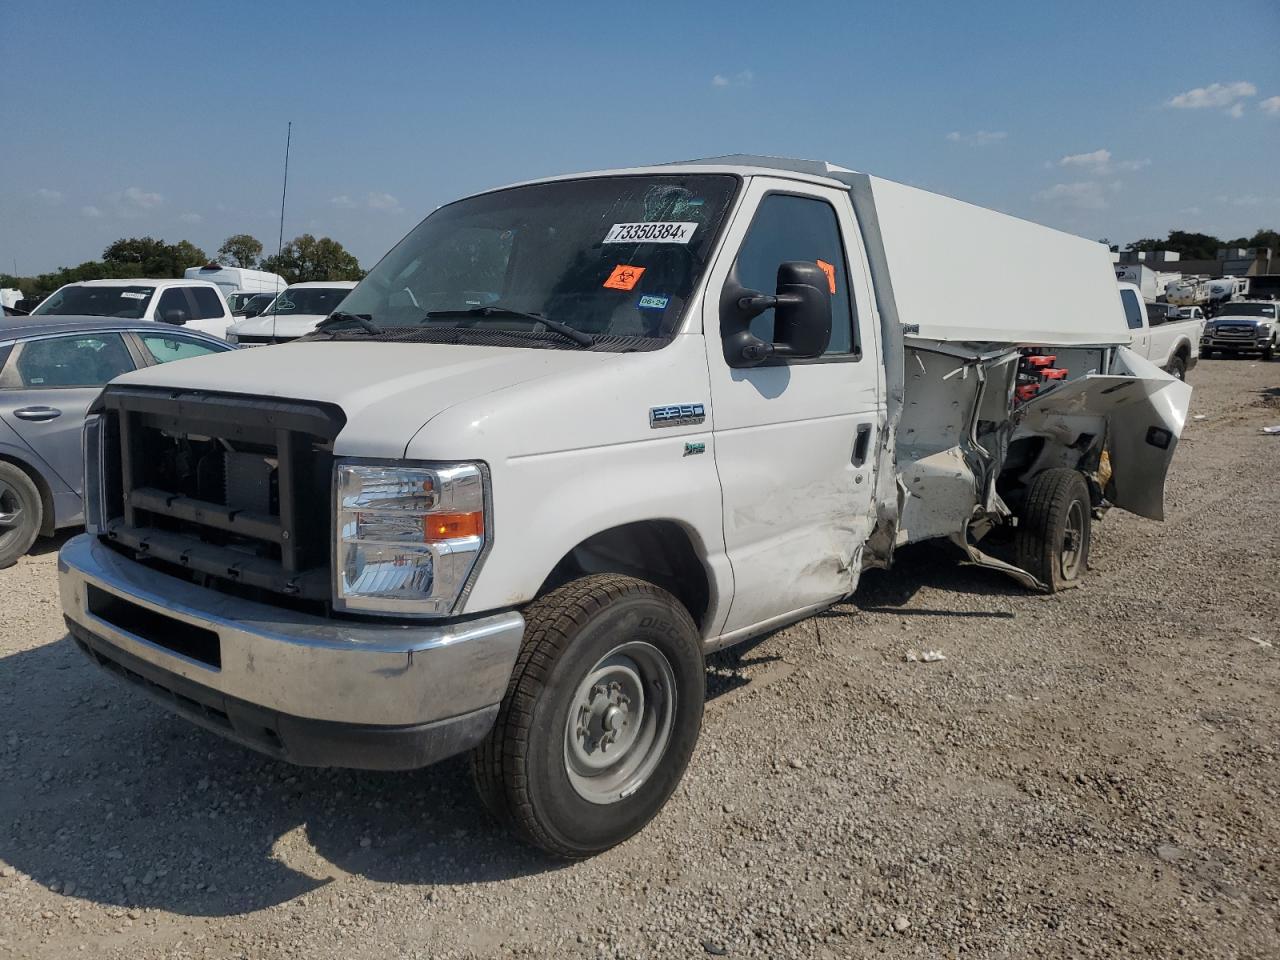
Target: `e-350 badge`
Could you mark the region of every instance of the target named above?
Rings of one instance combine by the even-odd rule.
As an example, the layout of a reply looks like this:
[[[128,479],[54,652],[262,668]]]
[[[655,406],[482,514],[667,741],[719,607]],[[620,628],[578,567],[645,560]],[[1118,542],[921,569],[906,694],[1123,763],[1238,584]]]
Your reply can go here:
[[[650,428],[702,424],[705,420],[705,409],[703,404],[698,403],[678,404],[650,408]]]

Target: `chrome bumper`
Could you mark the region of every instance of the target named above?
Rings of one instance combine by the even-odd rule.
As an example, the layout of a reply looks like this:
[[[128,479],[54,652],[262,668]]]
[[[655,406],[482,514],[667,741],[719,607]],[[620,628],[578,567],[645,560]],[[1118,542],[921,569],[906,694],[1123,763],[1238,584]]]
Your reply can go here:
[[[420,766],[473,745],[489,730],[507,686],[523,635],[524,620],[516,611],[446,624],[386,624],[326,619],[248,601],[190,584],[130,560],[86,534],[66,542],[59,555],[60,600],[73,636],[93,659],[134,681],[184,715],[238,741],[297,763],[386,768]],[[381,733],[412,742],[380,756],[351,752],[352,740],[364,743]],[[326,738],[343,747],[326,761],[322,747]],[[292,749],[284,734],[292,730],[296,744]]]

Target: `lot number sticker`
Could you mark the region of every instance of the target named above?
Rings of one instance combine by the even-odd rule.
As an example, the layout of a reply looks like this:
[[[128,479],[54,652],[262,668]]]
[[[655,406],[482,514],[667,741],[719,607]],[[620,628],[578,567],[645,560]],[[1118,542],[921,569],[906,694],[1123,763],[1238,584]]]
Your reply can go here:
[[[663,243],[686,244],[690,241],[698,225],[696,222],[641,222],[613,224],[602,243]]]

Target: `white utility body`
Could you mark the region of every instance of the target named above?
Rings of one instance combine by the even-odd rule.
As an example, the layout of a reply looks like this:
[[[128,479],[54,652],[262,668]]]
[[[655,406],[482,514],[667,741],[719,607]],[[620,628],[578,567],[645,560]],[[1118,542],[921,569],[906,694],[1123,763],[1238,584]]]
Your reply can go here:
[[[32,315],[81,315],[164,322],[223,338],[234,319],[219,286],[204,280],[138,278],[134,279],[111,279],[77,282],[64,285],[44,300],[32,311]]]
[[[889,565],[903,543],[948,539],[969,559],[1050,591],[1074,584],[1087,570],[1090,523],[1110,505],[1160,520],[1165,475],[1185,419],[1191,390],[1135,352],[1106,247],[995,212],[829,164],[749,156],[559,177],[487,192],[441,207],[416,228],[341,302],[341,316],[299,342],[136,372],[110,385],[86,431],[88,532],[62,550],[62,601],[75,638],[93,659],[152,690],[176,693],[176,711],[256,749],[300,763],[405,769],[471,748],[483,796],[523,837],[561,856],[588,856],[638,831],[673,791],[692,752],[703,707],[703,654],[788,624],[851,595],[864,568]],[[1043,297],[1045,264],[1053,264],[1056,297]],[[989,283],[992,261],[1011,280]]]

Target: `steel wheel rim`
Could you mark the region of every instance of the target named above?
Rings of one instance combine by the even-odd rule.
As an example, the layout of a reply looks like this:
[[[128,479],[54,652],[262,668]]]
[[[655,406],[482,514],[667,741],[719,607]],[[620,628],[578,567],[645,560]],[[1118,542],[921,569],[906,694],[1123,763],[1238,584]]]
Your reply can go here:
[[[4,480],[0,480],[0,543],[16,534],[23,521],[25,509],[22,498],[17,489]]]
[[[1068,510],[1065,527],[1062,550],[1060,556],[1061,568],[1064,579],[1071,580],[1077,576],[1084,549],[1084,511],[1081,501],[1073,500]]]
[[[675,674],[667,657],[653,645],[640,641],[630,641],[612,648],[587,672],[576,689],[566,719],[564,743],[565,768],[572,788],[584,801],[603,805],[617,802],[635,793],[656,769],[670,742],[675,720]]]

